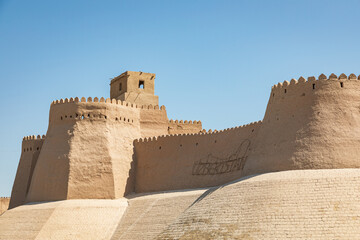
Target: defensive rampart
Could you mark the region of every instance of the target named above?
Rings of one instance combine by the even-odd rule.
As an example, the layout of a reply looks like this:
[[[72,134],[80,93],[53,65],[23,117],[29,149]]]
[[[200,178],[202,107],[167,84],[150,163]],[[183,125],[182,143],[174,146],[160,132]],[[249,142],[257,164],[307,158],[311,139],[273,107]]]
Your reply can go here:
[[[204,132],[200,121],[189,121],[168,120],[165,107],[148,105],[142,106],[114,99],[94,98],[72,98],[53,102],[50,109],[49,126],[45,139],[33,137],[25,139],[23,143],[23,151],[14,185],[10,207],[18,206],[24,202],[87,198],[96,199],[100,198],[111,199],[121,197],[132,191],[143,192],[216,186],[241,177],[261,173],[289,170],[311,169],[359,168],[360,142],[360,81],[354,74],[337,76],[333,74],[328,78],[322,74],[318,79],[314,77],[294,79],[289,82],[280,83],[273,87],[263,121],[222,131]]]
[[[0,215],[6,211],[7,210],[9,206],[10,198],[6,197],[0,197]]]
[[[134,144],[135,148],[136,161],[136,177],[135,192],[145,192],[175,189],[197,188],[210,186],[214,186],[225,183],[240,177],[248,156],[251,152],[252,144],[255,139],[262,122],[251,123],[251,124],[226,130],[195,134],[189,134],[165,136],[135,140]]]
[[[201,121],[191,121],[184,120],[186,121],[180,120],[172,120],[172,118],[169,122],[169,125],[168,130],[169,134],[182,134],[193,133],[197,133],[201,132],[202,128],[202,124]]]
[[[253,152],[249,157],[243,173],[245,175],[268,172],[299,169],[323,169],[346,168],[360,168],[359,158],[360,154],[360,82],[353,73],[347,77],[344,73],[338,77],[333,73],[328,78],[323,74],[317,79],[311,76],[306,81],[302,76],[298,81],[294,79],[289,82],[280,83],[272,88],[271,94],[261,128],[258,133],[257,139],[253,146]]]
[[[162,132],[158,130],[154,132],[167,134],[167,120],[165,108],[156,106],[138,107],[134,104],[102,98],[75,99],[72,98],[53,102],[50,109],[49,126],[46,138],[34,172],[29,192],[26,201],[39,201],[86,198],[102,198],[109,199],[121,197],[128,191],[132,191],[133,187],[130,170],[133,158],[133,140],[142,136],[141,128],[145,128],[162,118],[165,126]],[[148,114],[152,116],[142,121],[141,116],[145,118]]]
[[[314,77],[294,79],[275,85],[272,89],[265,115],[262,124],[256,124],[251,134],[248,127],[232,131],[226,131],[213,134],[202,134],[174,136],[140,140],[135,142],[135,149],[137,161],[136,188],[137,192],[213,186],[229,181],[238,177],[262,173],[288,170],[313,169],[360,168],[360,143],[360,81],[353,73],[347,77],[344,73],[338,77],[333,73],[328,78],[322,74],[318,79]],[[239,162],[233,157],[238,148],[247,142],[246,138],[250,140],[246,158],[238,171],[231,171],[233,164]]]
[[[20,159],[18,166],[16,175],[12,190],[12,195],[10,203],[9,208],[13,208],[17,206],[21,205],[25,202],[27,193],[28,193],[35,166],[37,162],[45,137],[40,135],[36,136],[28,136],[23,138],[22,145],[22,151]]]

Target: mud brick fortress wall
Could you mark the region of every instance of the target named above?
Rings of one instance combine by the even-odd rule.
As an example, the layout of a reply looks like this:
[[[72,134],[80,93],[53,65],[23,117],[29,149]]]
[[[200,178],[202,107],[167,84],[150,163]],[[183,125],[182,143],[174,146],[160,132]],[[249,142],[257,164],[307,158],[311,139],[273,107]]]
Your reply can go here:
[[[22,153],[11,196],[10,209],[27,202],[75,199],[113,199],[122,197],[133,192],[139,193],[145,192],[216,186],[246,176],[255,174],[288,170],[349,168],[359,168],[360,142],[360,82],[355,75],[336,75],[302,78],[272,86],[268,105],[263,120],[243,126],[217,131],[203,131],[201,121],[169,120],[164,106],[159,107],[158,97],[154,95],[155,74],[128,71],[111,80],[111,98],[73,98],[54,101],[50,107],[49,124],[46,136],[28,137],[23,139]]]
[[[0,197],[0,215],[7,210],[9,206],[10,198],[6,197]]]

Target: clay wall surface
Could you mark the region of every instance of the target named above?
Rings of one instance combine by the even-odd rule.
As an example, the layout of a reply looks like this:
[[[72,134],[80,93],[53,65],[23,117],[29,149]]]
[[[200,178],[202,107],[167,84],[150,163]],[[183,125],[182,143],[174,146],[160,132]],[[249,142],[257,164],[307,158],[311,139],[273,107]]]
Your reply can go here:
[[[135,140],[136,172],[135,192],[143,192],[206,187],[222,184],[238,178],[241,176],[242,169],[246,163],[248,155],[251,150],[253,142],[261,125],[261,121],[251,124],[214,133],[208,132],[209,133],[163,136],[156,138],[150,138]]]
[[[159,109],[159,106],[147,105],[149,106],[142,106],[140,109],[140,124],[141,136],[144,137],[150,137],[164,135],[168,134],[168,119],[166,110],[165,106],[161,106]]]
[[[124,101],[138,104],[139,105],[148,105],[150,104],[155,105],[159,104],[158,96],[154,96],[155,84],[155,74],[150,73],[128,71],[111,80],[110,87],[110,98],[113,98]],[[140,82],[142,83],[142,87],[140,87]],[[120,83],[121,85],[121,91],[120,88]]]
[[[155,193],[147,195],[148,194],[136,194],[129,196],[128,202],[129,204],[124,215],[118,225],[111,239],[112,240],[136,240],[153,239],[158,235],[182,213],[208,189],[198,190],[180,191],[174,191]]]
[[[50,109],[49,126],[46,139],[37,164],[26,201],[41,201],[86,198],[96,199],[101,198],[119,198],[134,190],[133,140],[142,137],[167,134],[167,117],[165,107],[151,106],[141,106],[116,100],[92,98],[84,99],[73,98],[53,102]]]
[[[6,197],[0,197],[0,215],[4,213],[9,207],[10,198]]]
[[[125,187],[129,177],[133,152],[132,140],[140,137],[140,113],[136,106],[119,101],[100,98],[88,99],[82,98],[81,102],[77,98],[68,100],[67,99],[56,102],[51,105],[49,126],[46,139],[35,170],[28,197],[28,201],[37,201],[82,198],[115,198],[123,196],[126,191]]]
[[[22,144],[21,155],[16,174],[12,190],[11,199],[9,208],[13,208],[23,204],[25,202],[27,194],[28,193],[34,169],[38,159],[45,138],[44,134],[43,136],[37,135],[39,136],[28,136],[23,138]]]
[[[127,199],[121,198],[115,200],[89,199],[70,200],[38,203],[26,204],[7,211],[0,217],[0,240],[47,240],[51,239],[62,240],[110,240],[128,205]]]
[[[198,133],[202,131],[202,125],[201,121],[191,121],[184,120],[186,121],[180,120],[181,121],[171,119],[169,122],[168,131],[169,134],[179,134],[194,133]]]
[[[244,169],[243,176],[258,173],[297,169],[320,169],[343,168],[360,168],[359,158],[360,154],[360,82],[353,73],[348,77],[343,74],[339,77],[333,74],[328,78],[324,75],[320,75],[318,80],[314,77],[309,77],[307,81],[302,77],[297,81],[293,79],[289,82],[280,83],[272,88],[271,94],[265,115],[251,154]]]
[[[156,239],[182,239],[186,240],[195,239],[265,239],[269,240],[302,239],[322,240],[337,239],[360,239],[360,194],[359,190],[360,178],[360,169],[332,169],[328,170],[297,170],[263,174],[246,178],[217,188],[210,189],[185,211],[161,234]]]

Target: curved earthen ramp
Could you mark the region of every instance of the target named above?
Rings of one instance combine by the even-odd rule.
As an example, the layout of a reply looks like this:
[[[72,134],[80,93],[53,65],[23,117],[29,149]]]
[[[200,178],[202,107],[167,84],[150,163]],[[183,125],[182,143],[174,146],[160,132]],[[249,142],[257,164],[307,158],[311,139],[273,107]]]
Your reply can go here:
[[[46,240],[50,239],[63,240],[72,239],[83,240],[88,240],[92,239],[97,240],[103,239],[105,240],[110,239],[127,206],[127,199],[124,198],[115,200],[71,200],[43,203],[32,203],[14,208],[5,212],[0,218],[0,240]]]
[[[111,240],[134,240],[153,239],[165,229],[170,224],[175,221],[178,216],[182,213],[208,189],[204,189],[202,190],[188,190],[172,191],[160,193],[146,194],[138,194],[129,199],[129,205],[114,234]]]
[[[360,169],[335,169],[333,170],[298,170],[264,174],[242,179],[236,182],[219,187],[185,211],[181,216],[156,238],[159,239],[298,239],[360,239]]]

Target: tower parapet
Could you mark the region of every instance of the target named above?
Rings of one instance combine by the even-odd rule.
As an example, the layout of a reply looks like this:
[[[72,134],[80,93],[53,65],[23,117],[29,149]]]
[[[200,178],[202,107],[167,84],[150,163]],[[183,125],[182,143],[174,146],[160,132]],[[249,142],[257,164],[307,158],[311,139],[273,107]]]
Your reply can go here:
[[[27,136],[23,138],[22,144],[22,148],[20,160],[18,166],[16,175],[12,190],[11,198],[9,208],[13,208],[23,204],[26,200],[26,197],[29,191],[30,185],[34,170],[38,160],[43,144],[45,140],[45,135],[39,136],[31,135],[33,136]]]
[[[127,71],[112,79],[110,85],[110,98],[115,98],[115,99],[133,103],[140,105],[159,105],[158,96],[155,95],[155,74],[151,73]]]

